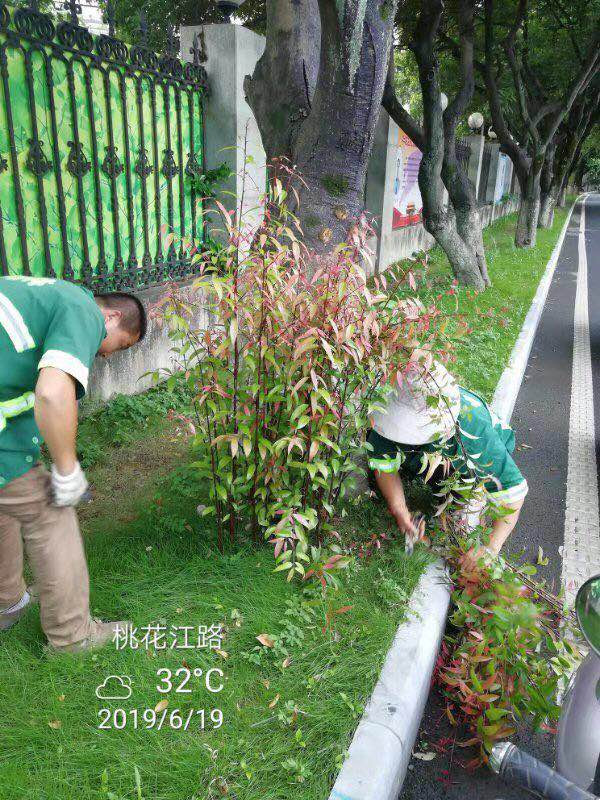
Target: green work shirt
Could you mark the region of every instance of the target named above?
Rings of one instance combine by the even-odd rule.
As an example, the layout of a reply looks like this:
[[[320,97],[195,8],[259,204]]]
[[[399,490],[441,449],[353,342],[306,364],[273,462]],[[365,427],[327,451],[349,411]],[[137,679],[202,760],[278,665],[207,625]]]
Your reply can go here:
[[[0,487],[25,473],[39,460],[41,436],[34,418],[34,394],[39,368],[56,367],[75,378],[77,399],[84,395],[87,388],[89,370],[106,333],[103,316],[90,291],[65,281],[30,277],[0,277]]]

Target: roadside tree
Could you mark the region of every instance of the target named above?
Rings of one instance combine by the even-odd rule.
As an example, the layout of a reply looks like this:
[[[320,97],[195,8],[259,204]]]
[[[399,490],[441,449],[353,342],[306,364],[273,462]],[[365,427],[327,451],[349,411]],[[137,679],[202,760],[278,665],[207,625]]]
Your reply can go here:
[[[493,125],[503,150],[512,160],[521,189],[521,200],[515,242],[518,247],[534,247],[540,210],[542,175],[547,156],[551,160],[556,146],[555,137],[561,124],[600,70],[600,15],[598,2],[577,2],[565,8],[544,0],[521,0],[500,3],[493,0],[484,0],[483,62],[479,62],[484,79]],[[547,222],[548,212],[546,208],[543,224]]]

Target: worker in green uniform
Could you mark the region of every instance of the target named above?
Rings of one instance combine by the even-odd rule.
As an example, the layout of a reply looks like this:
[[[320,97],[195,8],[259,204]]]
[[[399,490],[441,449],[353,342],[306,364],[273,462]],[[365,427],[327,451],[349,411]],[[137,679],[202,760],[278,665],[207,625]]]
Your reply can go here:
[[[130,347],[144,337],[147,319],[141,302],[134,296],[118,292],[94,297],[90,291],[62,280],[27,277],[1,277],[0,282],[0,630],[7,630],[24,614],[32,600],[23,579],[24,549],[34,575],[40,606],[41,625],[52,649],[74,651],[100,646],[112,638],[117,623],[105,623],[90,617],[88,571],[74,506],[84,497],[89,486],[76,456],[77,402],[87,390],[89,371],[96,355],[105,356]],[[40,462],[40,444],[44,440],[53,463],[49,474]]]
[[[378,487],[399,527],[412,540],[423,535],[423,526],[417,527],[405,499],[402,477],[414,480],[422,471],[424,459],[431,454],[439,454],[447,464],[450,471],[460,475],[466,486],[482,486],[479,498],[469,503],[463,515],[466,527],[476,527],[481,511],[487,506],[493,506],[502,511],[493,522],[487,546],[474,548],[464,555],[463,562],[466,567],[473,569],[482,557],[498,555],[517,522],[529,486],[512,457],[516,439],[512,429],[495,416],[483,399],[473,392],[461,387],[441,363],[432,359],[428,352],[416,350],[401,381],[386,399],[385,407],[372,413],[370,429],[367,436],[370,451],[368,461]]]

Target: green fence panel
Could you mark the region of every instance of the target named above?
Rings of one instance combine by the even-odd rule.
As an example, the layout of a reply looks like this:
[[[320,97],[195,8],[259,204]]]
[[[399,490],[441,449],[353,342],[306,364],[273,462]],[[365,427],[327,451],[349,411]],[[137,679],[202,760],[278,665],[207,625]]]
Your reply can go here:
[[[39,11],[35,0],[28,6],[13,7],[0,2],[0,274],[59,277],[82,282],[97,291],[141,287],[192,276],[191,254],[205,239],[199,198],[195,196],[192,180],[203,172],[203,101],[208,87],[199,44],[196,39],[191,63],[182,64],[176,56],[176,39],[169,35],[169,51],[161,55],[147,49],[143,24],[140,44],[129,46],[115,37],[111,27],[109,35],[94,36],[78,23],[76,3],[71,4],[69,19],[60,21]],[[173,242],[167,246],[164,236],[173,232]]]

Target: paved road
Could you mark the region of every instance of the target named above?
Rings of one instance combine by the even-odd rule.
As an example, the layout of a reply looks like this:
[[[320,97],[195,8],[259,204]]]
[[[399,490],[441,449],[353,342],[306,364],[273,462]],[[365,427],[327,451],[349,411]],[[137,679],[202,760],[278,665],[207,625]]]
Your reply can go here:
[[[510,544],[511,552],[523,552],[529,560],[536,561],[539,545],[549,557],[549,565],[538,569],[553,588],[560,588],[562,567],[558,548],[563,546],[565,534],[565,509],[568,476],[570,483],[569,493],[577,498],[577,489],[589,490],[590,482],[597,495],[597,484],[576,473],[577,465],[572,463],[569,475],[569,443],[572,451],[577,431],[570,417],[572,382],[574,319],[579,258],[578,248],[581,208],[580,202],[573,213],[531,353],[524,382],[519,393],[512,420],[517,436],[517,450],[525,443],[533,449],[522,448],[515,455],[529,483],[530,491]],[[484,768],[468,775],[458,763],[465,753],[449,745],[448,752],[426,762],[412,758],[400,800],[495,800],[522,800],[525,792],[507,786]],[[588,266],[588,304],[592,370],[593,397],[583,398],[590,405],[588,418],[600,432],[600,195],[591,195],[585,203],[585,242]],[[422,742],[435,742],[444,737],[453,737],[454,732],[447,723],[439,696],[433,691],[423,718],[419,736]],[[548,763],[553,761],[554,737],[546,734],[535,735],[525,728],[512,740]],[[596,454],[600,460],[600,440],[596,436]],[[581,400],[580,386],[575,386],[577,397]]]

